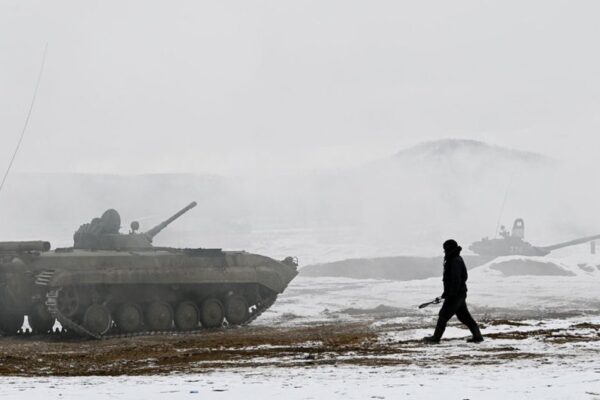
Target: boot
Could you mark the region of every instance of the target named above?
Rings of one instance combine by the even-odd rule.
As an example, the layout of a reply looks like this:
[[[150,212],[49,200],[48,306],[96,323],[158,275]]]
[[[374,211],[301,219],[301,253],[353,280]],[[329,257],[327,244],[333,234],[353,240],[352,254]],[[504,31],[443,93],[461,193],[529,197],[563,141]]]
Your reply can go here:
[[[423,340],[425,343],[432,344],[437,344],[439,343],[444,332],[446,327],[446,323],[445,322],[438,319],[438,321],[433,335],[431,336],[424,337]]]
[[[427,336],[422,339],[426,344],[438,344],[440,343],[440,339],[434,336]]]
[[[475,324],[471,329],[472,337],[467,339],[466,341],[470,343],[479,343],[483,341],[484,340],[479,328],[477,324]]]

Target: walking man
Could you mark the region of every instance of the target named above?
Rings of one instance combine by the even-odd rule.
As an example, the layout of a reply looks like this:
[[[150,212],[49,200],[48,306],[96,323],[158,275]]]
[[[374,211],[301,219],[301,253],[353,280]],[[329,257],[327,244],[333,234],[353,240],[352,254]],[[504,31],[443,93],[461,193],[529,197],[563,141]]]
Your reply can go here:
[[[462,249],[455,240],[450,239],[443,243],[444,254],[445,252],[443,267],[443,277],[444,291],[441,297],[445,300],[440,311],[434,334],[423,339],[427,343],[435,344],[439,343],[444,332],[448,321],[455,315],[464,324],[468,327],[472,334],[471,338],[467,339],[467,342],[479,343],[483,341],[483,337],[477,324],[469,312],[466,304],[467,288],[466,283],[468,276],[466,266],[460,254]]]

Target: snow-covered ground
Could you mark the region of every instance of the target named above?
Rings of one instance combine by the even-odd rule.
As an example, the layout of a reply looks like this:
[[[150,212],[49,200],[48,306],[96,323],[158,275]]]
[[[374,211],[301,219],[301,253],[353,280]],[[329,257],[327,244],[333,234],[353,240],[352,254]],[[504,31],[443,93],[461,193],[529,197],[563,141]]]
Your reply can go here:
[[[118,399],[264,399],[415,399],[553,399],[561,400],[600,399],[600,365],[590,363],[573,368],[556,363],[546,365],[542,368],[536,365],[518,364],[511,367],[491,367],[467,366],[449,369],[442,365],[427,370],[400,368],[342,368],[330,367],[287,370],[277,369],[255,370],[245,369],[233,372],[219,372],[197,375],[145,377],[120,377],[52,378],[46,379],[0,378],[0,398],[5,399],[71,399],[75,400]]]
[[[526,317],[541,318],[558,314],[562,315],[586,313],[600,313],[600,255],[576,255],[568,258],[556,259],[541,257],[525,257],[517,256],[500,258],[470,271],[468,302],[474,312],[498,317]],[[261,324],[284,323],[305,323],[309,321],[351,318],[340,311],[350,308],[370,309],[381,305],[395,308],[398,315],[407,316],[419,320],[437,315],[434,307],[418,310],[417,305],[441,295],[442,290],[441,277],[409,281],[364,280],[324,277],[317,278],[297,277],[280,298],[275,306],[255,323]],[[520,274],[515,274],[512,265],[520,266]],[[548,271],[554,275],[541,275],[540,269]]]
[[[580,254],[559,259],[512,257],[499,259],[470,271],[468,304],[482,325],[486,341],[479,345],[465,344],[468,331],[455,322],[450,325],[441,344],[437,346],[424,346],[416,340],[432,332],[438,308],[433,306],[420,310],[415,306],[439,295],[442,291],[440,278],[411,281],[393,281],[298,277],[270,310],[254,323],[260,326],[288,327],[353,322],[366,323],[378,333],[378,342],[394,350],[380,357],[381,364],[366,365],[338,362],[283,366],[265,363],[266,367],[213,368],[207,363],[205,373],[142,377],[29,378],[17,377],[0,377],[0,398],[16,398],[107,399],[111,398],[152,399],[188,398],[259,399],[271,398],[304,399],[342,398],[355,399],[408,398],[497,399],[528,398],[551,399],[600,399],[600,257]],[[545,265],[552,275],[543,275]]]

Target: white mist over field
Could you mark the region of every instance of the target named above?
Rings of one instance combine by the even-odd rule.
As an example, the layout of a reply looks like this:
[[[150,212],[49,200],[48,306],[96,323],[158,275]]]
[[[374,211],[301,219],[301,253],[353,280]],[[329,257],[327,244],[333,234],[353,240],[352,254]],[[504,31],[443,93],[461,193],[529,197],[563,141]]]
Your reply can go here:
[[[526,239],[537,245],[545,245],[600,233],[600,215],[595,209],[600,193],[599,186],[589,184],[586,171],[572,169],[568,164],[542,155],[504,148],[470,140],[447,139],[423,144],[402,150],[389,157],[360,166],[324,172],[247,176],[229,176],[182,174],[130,175],[66,174],[16,174],[11,177],[0,199],[1,236],[6,239],[49,239],[57,246],[69,246],[73,233],[79,226],[113,207],[122,214],[122,231],[127,232],[130,221],[139,220],[143,229],[149,229],[193,200],[200,204],[156,238],[159,245],[236,248],[263,252],[278,257],[298,255],[302,263],[330,261],[351,256],[437,255],[442,241],[453,236],[465,245],[484,236],[494,237],[498,219],[510,229],[513,219],[520,217],[526,220]]]

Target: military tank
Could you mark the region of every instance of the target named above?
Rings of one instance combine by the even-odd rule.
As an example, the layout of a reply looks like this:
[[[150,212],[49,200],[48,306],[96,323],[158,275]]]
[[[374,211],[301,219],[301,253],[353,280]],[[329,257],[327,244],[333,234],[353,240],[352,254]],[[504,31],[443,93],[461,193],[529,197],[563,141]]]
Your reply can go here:
[[[515,255],[532,256],[545,256],[556,250],[567,247],[585,243],[598,239],[600,239],[600,235],[590,236],[577,239],[548,246],[535,246],[525,241],[525,224],[523,218],[519,218],[514,221],[511,233],[502,225],[499,234],[500,237],[491,239],[485,238],[470,245],[469,249],[480,256],[492,258],[503,256]]]
[[[45,241],[17,242],[0,242],[0,330],[6,335],[16,334],[23,325],[25,314],[34,333],[43,334],[51,331],[57,320],[66,331],[81,336],[98,339],[107,337],[139,335],[158,332],[189,331],[250,323],[273,304],[297,273],[297,260],[291,257],[278,261],[268,257],[241,251],[224,251],[220,249],[156,247],[152,244],[154,237],[180,216],[197,205],[193,202],[170,218],[145,232],[139,232],[139,222],[132,222],[130,233],[120,233],[121,219],[119,213],[112,209],[75,231],[73,247],[50,250],[50,243]]]

